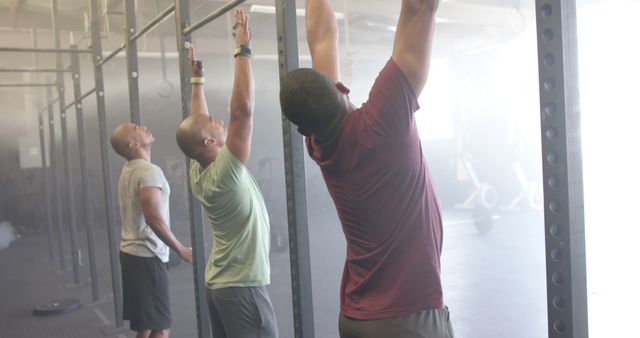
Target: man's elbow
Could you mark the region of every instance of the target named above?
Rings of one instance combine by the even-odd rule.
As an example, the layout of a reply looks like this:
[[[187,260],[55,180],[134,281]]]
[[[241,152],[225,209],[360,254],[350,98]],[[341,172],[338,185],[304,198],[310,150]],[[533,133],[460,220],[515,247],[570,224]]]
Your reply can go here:
[[[245,101],[247,102],[236,102],[232,104],[230,108],[231,112],[232,115],[241,118],[251,118],[253,115],[253,106],[251,102],[249,101]]]

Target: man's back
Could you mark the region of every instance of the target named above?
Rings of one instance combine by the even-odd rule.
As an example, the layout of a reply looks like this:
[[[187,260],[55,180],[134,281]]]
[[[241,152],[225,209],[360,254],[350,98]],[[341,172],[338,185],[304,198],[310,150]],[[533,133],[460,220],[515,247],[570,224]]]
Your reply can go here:
[[[375,319],[406,315],[421,310],[443,308],[439,260],[442,243],[442,224],[439,204],[429,172],[423,157],[413,114],[418,108],[417,98],[406,77],[393,61],[389,62],[376,81],[367,103],[347,116],[338,134],[329,141],[319,144],[312,138],[307,139],[309,153],[320,166],[339,215],[348,244],[341,289],[341,305],[343,314],[356,319]]]
[[[170,218],[169,203],[170,189],[165,177],[160,168],[149,162],[141,159],[134,159],[124,164],[118,184],[118,197],[122,224],[121,235],[121,250],[132,255],[143,257],[149,257],[156,256],[164,262],[168,262],[169,256],[169,247],[161,241],[146,222],[138,196],[141,187],[156,187],[160,189],[160,211],[168,227]]]

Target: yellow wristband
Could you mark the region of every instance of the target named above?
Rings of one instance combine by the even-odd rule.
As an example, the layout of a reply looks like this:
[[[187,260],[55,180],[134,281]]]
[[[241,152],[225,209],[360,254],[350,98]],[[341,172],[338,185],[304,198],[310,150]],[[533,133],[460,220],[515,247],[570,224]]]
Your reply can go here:
[[[193,84],[204,84],[205,82],[205,78],[203,77],[191,77],[190,79],[190,83]]]

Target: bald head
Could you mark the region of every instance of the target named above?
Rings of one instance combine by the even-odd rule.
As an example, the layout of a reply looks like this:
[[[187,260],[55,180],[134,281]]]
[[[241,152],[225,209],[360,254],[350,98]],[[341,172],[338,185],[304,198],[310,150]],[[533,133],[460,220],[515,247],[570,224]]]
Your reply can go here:
[[[155,140],[150,131],[145,127],[130,123],[123,123],[114,129],[111,136],[111,143],[114,150],[121,156],[128,160],[139,158],[141,158],[149,160],[151,146]]]
[[[132,141],[132,137],[134,133],[136,125],[132,123],[123,123],[114,129],[111,135],[111,143],[112,147],[117,154],[127,159],[131,158],[129,146]]]
[[[202,150],[203,140],[208,136],[212,136],[209,126],[211,123],[210,117],[205,115],[191,115],[186,118],[183,121],[179,126],[176,132],[176,140],[180,148],[187,157],[194,159],[198,159]]]

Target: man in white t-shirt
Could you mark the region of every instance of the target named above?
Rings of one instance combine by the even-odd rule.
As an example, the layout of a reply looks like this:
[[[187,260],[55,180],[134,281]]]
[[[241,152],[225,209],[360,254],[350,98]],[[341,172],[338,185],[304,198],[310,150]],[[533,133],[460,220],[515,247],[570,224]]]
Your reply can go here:
[[[137,332],[136,338],[143,338],[169,337],[171,321],[168,286],[167,263],[169,259],[169,248],[173,249],[183,260],[192,263],[192,249],[181,244],[170,230],[169,194],[170,190],[168,183],[161,169],[150,162],[150,148],[154,141],[153,135],[144,127],[131,123],[124,123],[115,128],[111,136],[112,147],[118,154],[127,160],[122,169],[118,184],[118,200],[120,209],[121,225],[120,259],[122,271],[123,293],[123,319],[130,321],[130,329]]]

